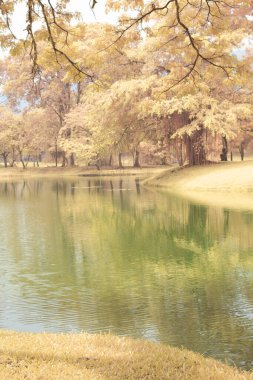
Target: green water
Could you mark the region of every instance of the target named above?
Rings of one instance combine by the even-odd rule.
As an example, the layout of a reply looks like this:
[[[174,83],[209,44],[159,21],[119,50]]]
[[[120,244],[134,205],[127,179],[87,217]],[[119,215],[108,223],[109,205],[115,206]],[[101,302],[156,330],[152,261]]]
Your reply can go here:
[[[0,251],[0,328],[22,331],[44,331],[63,332],[84,330],[90,332],[109,331],[116,334],[133,336],[185,347],[245,368],[253,368],[253,213],[198,205],[160,192],[143,189],[135,179],[126,177],[122,179],[104,180],[82,178],[64,181],[44,180],[0,184],[0,206],[1,228]]]

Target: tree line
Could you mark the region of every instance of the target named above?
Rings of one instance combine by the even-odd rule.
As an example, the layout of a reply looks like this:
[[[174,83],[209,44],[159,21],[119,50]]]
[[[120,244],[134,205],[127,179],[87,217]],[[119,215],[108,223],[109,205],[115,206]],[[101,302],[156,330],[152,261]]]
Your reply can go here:
[[[69,14],[61,2],[54,6],[49,2],[32,1],[27,4],[27,38],[23,40],[15,37],[11,31],[11,15],[17,3],[11,0],[8,8],[1,5],[2,29],[1,46],[9,51],[0,63],[1,90],[5,100],[0,107],[0,154],[5,165],[13,166],[18,159],[25,169],[30,157],[38,166],[41,155],[48,151],[57,165],[89,164],[122,166],[122,154],[131,154],[133,166],[140,166],[140,156],[145,163],[162,164],[177,162],[181,165],[199,165],[214,161],[233,159],[233,153],[237,149],[243,160],[246,147],[251,145],[252,95],[252,50],[249,43],[252,33],[252,13],[249,2],[241,2],[207,1],[186,1],[173,0],[154,2],[131,1],[107,2],[108,9],[119,11],[119,21],[117,25],[80,22],[76,14]],[[243,55],[238,53],[246,41],[248,47],[243,48]],[[100,6],[99,1],[90,5]]]

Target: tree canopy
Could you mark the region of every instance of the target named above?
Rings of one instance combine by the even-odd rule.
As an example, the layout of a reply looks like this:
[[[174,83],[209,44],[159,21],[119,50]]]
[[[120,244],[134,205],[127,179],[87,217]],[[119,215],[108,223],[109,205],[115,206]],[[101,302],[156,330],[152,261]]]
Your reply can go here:
[[[67,0],[54,2],[38,0],[29,0],[24,5],[26,9],[26,39],[17,38],[12,31],[12,17],[17,1],[1,1],[1,46],[10,51],[0,64],[2,91],[7,100],[3,113],[0,136],[11,141],[10,146],[4,143],[4,156],[14,158],[13,148],[20,158],[47,152],[54,156],[57,165],[60,155],[64,165],[68,163],[97,161],[111,163],[113,157],[126,153],[132,154],[134,165],[139,165],[140,150],[146,158],[152,152],[154,161],[158,159],[163,163],[177,161],[181,164],[201,164],[212,160],[227,159],[228,149],[236,146],[240,148],[242,141],[249,143],[250,124],[252,117],[252,57],[250,48],[242,47],[252,39],[252,10],[250,1],[197,0],[143,1],[139,0],[123,1],[107,0],[106,11],[118,12],[118,24],[84,23],[77,14],[69,12]],[[92,10],[102,6],[102,1],[90,1]]]

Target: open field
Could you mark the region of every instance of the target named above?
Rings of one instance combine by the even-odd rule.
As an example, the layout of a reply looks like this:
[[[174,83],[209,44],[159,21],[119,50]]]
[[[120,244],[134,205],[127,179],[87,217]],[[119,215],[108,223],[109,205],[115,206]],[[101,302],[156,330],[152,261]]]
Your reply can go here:
[[[253,379],[253,373],[243,372],[211,359],[207,359],[198,354],[185,350],[154,343],[109,335],[71,334],[58,335],[54,334],[41,334],[19,333],[7,331],[0,331],[0,380],[8,380],[74,380],[78,379],[89,380],[163,380],[167,379],[176,380],[211,380],[234,380]]]

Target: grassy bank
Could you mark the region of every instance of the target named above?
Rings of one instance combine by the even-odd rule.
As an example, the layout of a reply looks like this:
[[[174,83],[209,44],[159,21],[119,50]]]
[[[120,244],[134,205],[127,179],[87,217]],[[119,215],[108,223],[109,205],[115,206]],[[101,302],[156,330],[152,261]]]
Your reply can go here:
[[[207,359],[199,355],[186,350],[182,350],[159,344],[127,338],[121,338],[109,335],[69,334],[62,335],[52,334],[38,334],[18,333],[6,331],[0,331],[0,380],[8,380],[57,380],[74,380],[78,379],[97,380],[163,380],[167,379],[176,380],[182,379],[189,380],[227,379],[231,380],[238,379],[253,379],[253,374],[235,369],[212,359]]]
[[[194,167],[169,169],[158,174],[150,178],[146,181],[146,184],[161,187],[166,187],[167,189],[179,191],[224,191],[241,191],[239,192],[253,191],[253,161],[249,161],[245,162],[232,162],[214,164]]]
[[[215,164],[198,167],[193,167],[180,169],[174,168],[169,169],[154,175],[143,181],[143,185],[155,188],[157,187],[185,197],[195,202],[200,203],[225,207],[243,209],[253,209],[253,161],[245,162],[231,162]]]

